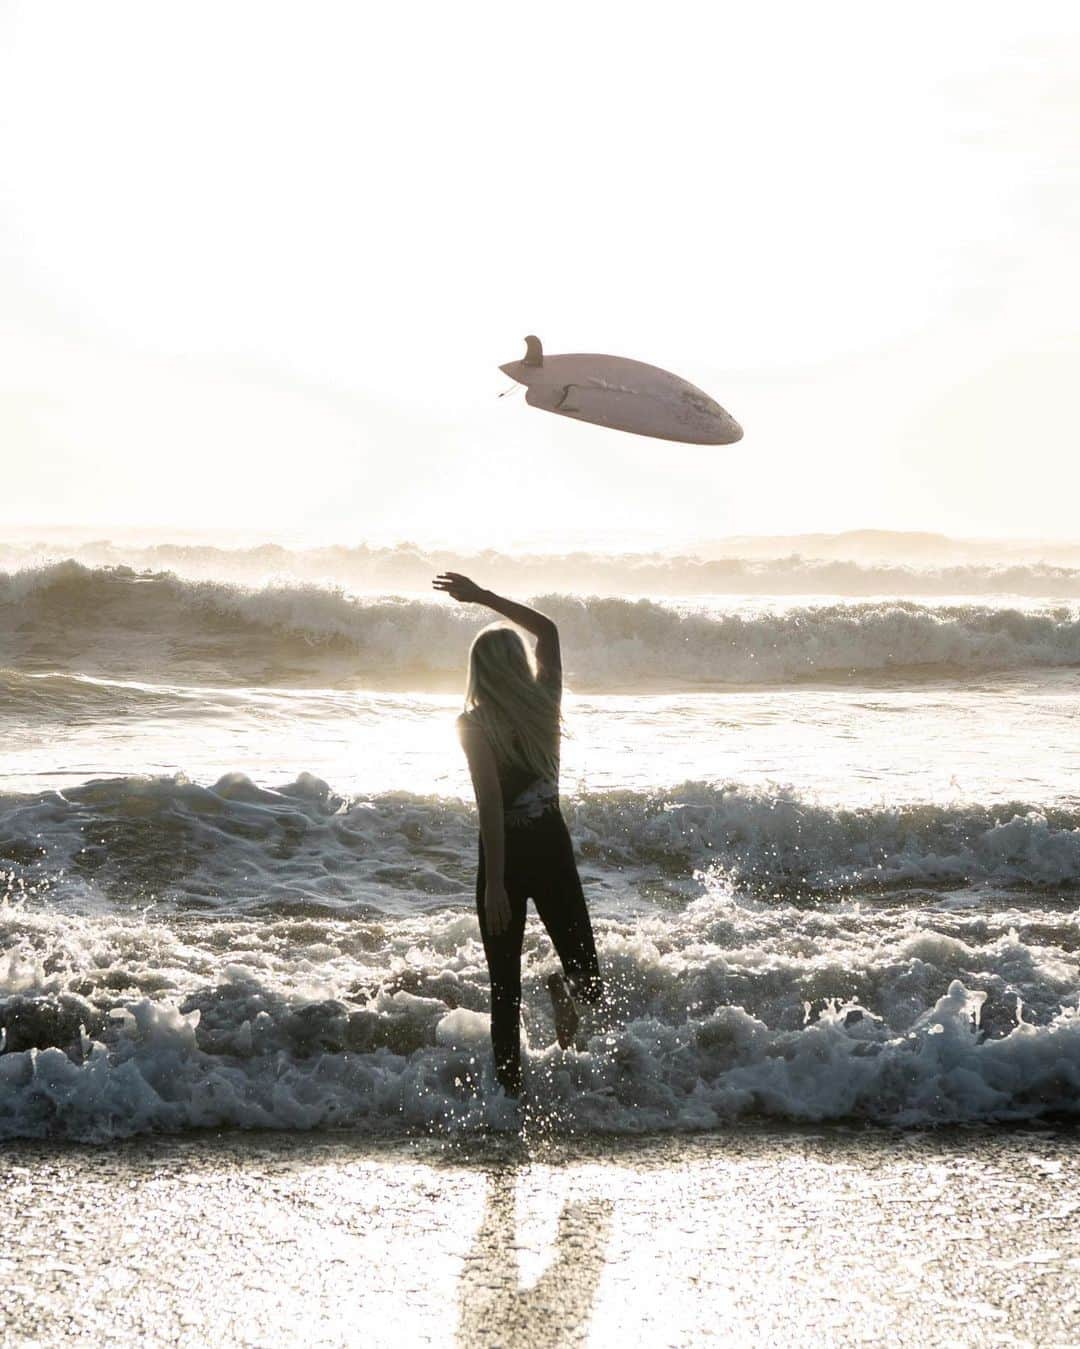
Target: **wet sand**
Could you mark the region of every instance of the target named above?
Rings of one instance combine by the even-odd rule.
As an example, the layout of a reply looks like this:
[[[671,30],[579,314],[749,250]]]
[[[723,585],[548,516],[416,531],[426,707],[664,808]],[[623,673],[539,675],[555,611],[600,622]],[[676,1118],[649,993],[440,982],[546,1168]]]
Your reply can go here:
[[[0,1147],[5,1219],[0,1258],[0,1339],[6,1346],[89,1341],[99,1345],[439,1345],[486,1346],[751,1344],[1070,1345],[1080,1343],[1080,1132],[1068,1129],[910,1133],[839,1130],[741,1130],[696,1137],[522,1143],[498,1139],[461,1146],[427,1140],[383,1143],[348,1135],[231,1134],[142,1139],[100,1148],[14,1142]]]

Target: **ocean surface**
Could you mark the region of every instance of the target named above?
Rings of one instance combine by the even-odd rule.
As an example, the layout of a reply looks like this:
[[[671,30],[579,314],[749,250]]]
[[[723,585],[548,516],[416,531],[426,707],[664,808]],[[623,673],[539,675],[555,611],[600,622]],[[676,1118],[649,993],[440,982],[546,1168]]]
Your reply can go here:
[[[557,1050],[543,985],[555,962],[544,929],[530,917],[524,955],[527,1070],[546,1127],[558,1133],[715,1129],[733,1121],[1001,1122],[1080,1114],[1080,570],[1041,561],[927,566],[803,559],[622,558],[480,559],[476,579],[533,598],[561,624],[568,685],[563,793],[612,995],[611,1022],[587,1027],[578,1051]],[[454,728],[469,641],[488,616],[421,589],[433,559],[416,550],[128,549],[103,544],[63,553],[10,545],[0,553],[0,1136],[102,1140],[149,1131],[232,1126],[465,1132],[513,1125],[513,1111],[493,1086],[488,1049],[486,971],[472,907],[477,822]]]

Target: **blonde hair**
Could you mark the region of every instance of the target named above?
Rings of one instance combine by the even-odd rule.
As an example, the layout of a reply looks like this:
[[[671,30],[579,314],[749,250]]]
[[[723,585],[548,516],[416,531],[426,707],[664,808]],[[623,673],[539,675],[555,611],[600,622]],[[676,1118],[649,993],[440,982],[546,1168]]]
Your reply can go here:
[[[546,686],[538,681],[523,638],[512,628],[497,624],[480,631],[471,645],[465,703],[466,715],[485,731],[498,760],[509,762],[556,782],[558,778],[560,720],[557,700]]]

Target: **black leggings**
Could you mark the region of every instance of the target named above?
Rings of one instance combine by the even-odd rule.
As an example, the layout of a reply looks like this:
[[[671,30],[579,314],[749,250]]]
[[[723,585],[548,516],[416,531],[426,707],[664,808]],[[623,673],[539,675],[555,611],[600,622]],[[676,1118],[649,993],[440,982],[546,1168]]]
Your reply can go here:
[[[566,824],[558,809],[548,809],[538,820],[505,828],[505,882],[511,910],[510,926],[496,936],[487,930],[484,900],[486,884],[485,861],[481,838],[476,892],[478,916],[489,971],[491,990],[491,1031],[496,1077],[510,1095],[519,1095],[521,1084],[520,1039],[521,959],[527,901],[531,897],[557,952],[574,996],[589,1002],[598,1001],[603,992],[593,934]]]

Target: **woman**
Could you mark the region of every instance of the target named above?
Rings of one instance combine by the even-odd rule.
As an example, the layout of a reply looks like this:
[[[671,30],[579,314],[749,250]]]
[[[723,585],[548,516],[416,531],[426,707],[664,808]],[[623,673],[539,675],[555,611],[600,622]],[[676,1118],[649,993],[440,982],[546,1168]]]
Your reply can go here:
[[[448,572],[437,577],[432,585],[458,602],[483,604],[536,637],[535,674],[520,634],[507,626],[492,626],[479,633],[471,646],[465,710],[457,724],[475,790],[480,828],[477,909],[491,984],[491,1030],[496,1077],[509,1096],[521,1094],[520,1030],[521,958],[527,899],[531,897],[560,958],[566,979],[556,973],[548,979],[558,1041],[565,1048],[571,1044],[579,1020],[574,998],[595,1003],[603,992],[592,930],[568,832],[559,807],[558,789],[562,674],[558,631],[553,621],[534,610],[484,590],[462,574]]]

